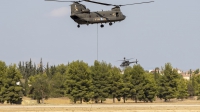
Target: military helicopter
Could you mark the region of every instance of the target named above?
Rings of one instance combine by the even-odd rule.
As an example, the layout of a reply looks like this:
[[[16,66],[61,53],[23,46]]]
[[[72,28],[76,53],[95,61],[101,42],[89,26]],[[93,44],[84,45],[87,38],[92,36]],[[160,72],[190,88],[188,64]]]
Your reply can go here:
[[[136,58],[136,61],[134,61],[130,62],[131,59],[132,59],[134,58],[129,59],[126,59],[124,56],[124,60],[120,60],[118,61],[123,61],[120,66],[121,67],[126,67],[133,63],[136,63],[137,65],[138,61]]]
[[[77,26],[79,29],[80,25],[86,24],[87,25],[92,24],[96,24],[100,23],[101,24],[100,27],[102,28],[104,27],[103,23],[109,23],[110,27],[113,23],[122,21],[127,17],[121,12],[120,7],[123,6],[132,5],[148,3],[155,2],[153,1],[145,2],[129,4],[120,5],[116,5],[105,3],[98,2],[89,0],[71,1],[67,1],[51,0],[44,0],[47,1],[66,2],[73,2],[73,4],[71,4],[71,15],[70,17],[77,23],[79,24]],[[86,6],[82,4],[79,3],[84,1],[97,4],[109,6],[115,6],[109,11],[101,11],[91,12],[90,9],[86,8]]]

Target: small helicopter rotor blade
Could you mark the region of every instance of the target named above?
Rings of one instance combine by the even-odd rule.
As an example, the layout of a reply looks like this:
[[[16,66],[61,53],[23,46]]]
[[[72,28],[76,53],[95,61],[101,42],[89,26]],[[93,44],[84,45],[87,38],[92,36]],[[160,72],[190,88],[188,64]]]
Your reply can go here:
[[[129,59],[125,59],[129,61],[130,60],[135,58],[131,58]]]
[[[116,60],[119,61],[125,61],[123,60]]]
[[[148,1],[150,2],[146,2],[136,3],[130,4],[118,5],[121,6],[134,5],[138,4],[151,3],[155,1]]]
[[[82,0],[82,1],[94,3],[102,5],[111,6],[116,6],[116,5],[105,3],[98,2],[89,0]]]

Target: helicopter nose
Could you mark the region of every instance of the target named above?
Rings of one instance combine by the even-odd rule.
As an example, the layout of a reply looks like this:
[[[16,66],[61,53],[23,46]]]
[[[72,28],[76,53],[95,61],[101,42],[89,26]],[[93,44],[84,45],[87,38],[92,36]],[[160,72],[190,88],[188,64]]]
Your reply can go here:
[[[126,17],[124,14],[123,16],[124,20]]]

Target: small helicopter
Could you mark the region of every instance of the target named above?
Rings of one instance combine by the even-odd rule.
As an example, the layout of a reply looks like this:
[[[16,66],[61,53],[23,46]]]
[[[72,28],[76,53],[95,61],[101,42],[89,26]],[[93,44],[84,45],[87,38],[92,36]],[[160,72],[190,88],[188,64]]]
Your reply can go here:
[[[87,25],[92,24],[96,24],[100,23],[101,24],[100,27],[102,28],[104,27],[103,23],[109,23],[110,27],[113,23],[117,22],[121,22],[119,21],[125,20],[126,16],[121,12],[120,7],[123,6],[132,5],[141,4],[155,2],[153,1],[145,2],[129,4],[120,5],[116,5],[105,3],[98,2],[89,0],[71,1],[67,1],[51,0],[44,0],[47,1],[66,2],[73,2],[73,4],[71,4],[71,15],[70,17],[77,23],[79,24],[77,26],[79,29],[80,25],[86,24]],[[101,11],[91,12],[90,9],[86,8],[86,6],[82,4],[79,3],[84,1],[97,4],[109,6],[115,6],[109,11]]]
[[[134,61],[130,62],[131,59],[132,59],[134,58],[129,59],[126,59],[124,56],[124,60],[120,60],[118,61],[123,61],[120,66],[121,67],[126,67],[133,63],[136,63],[137,65],[138,61],[136,58],[136,61]]]

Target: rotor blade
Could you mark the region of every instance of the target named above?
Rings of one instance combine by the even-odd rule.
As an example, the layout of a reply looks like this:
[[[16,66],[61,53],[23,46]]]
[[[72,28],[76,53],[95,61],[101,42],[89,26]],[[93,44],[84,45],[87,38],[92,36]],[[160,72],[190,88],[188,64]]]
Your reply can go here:
[[[49,1],[62,2],[82,2],[80,1],[65,1],[53,0],[46,0],[44,1]]]
[[[155,1],[148,1],[150,2],[146,2],[136,3],[130,4],[118,5],[121,6],[134,5],[138,4],[151,3]]]
[[[130,60],[135,58],[131,58],[130,59],[126,59],[126,60]]]
[[[116,60],[119,61],[125,61],[123,60]]]
[[[82,1],[94,3],[103,5],[110,6],[114,6],[116,5],[104,3],[94,1],[88,0],[82,0]]]

